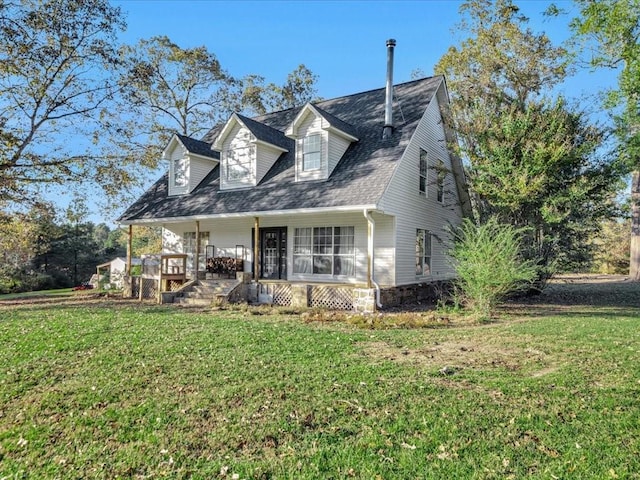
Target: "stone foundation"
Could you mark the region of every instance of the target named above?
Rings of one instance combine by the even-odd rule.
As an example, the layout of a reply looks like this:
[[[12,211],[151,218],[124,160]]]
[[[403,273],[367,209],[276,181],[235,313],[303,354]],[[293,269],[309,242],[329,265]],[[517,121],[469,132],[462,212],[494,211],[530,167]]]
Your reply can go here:
[[[298,308],[306,308],[309,303],[309,290],[308,285],[304,284],[292,284],[291,289],[291,306]]]
[[[376,310],[376,289],[360,288],[353,288],[353,311],[360,313],[374,313]]]
[[[425,282],[417,284],[406,285],[381,289],[381,301],[383,308],[388,307],[396,307],[405,304],[416,304],[435,305],[437,301],[451,292],[452,288],[452,281],[446,279],[445,281]]]

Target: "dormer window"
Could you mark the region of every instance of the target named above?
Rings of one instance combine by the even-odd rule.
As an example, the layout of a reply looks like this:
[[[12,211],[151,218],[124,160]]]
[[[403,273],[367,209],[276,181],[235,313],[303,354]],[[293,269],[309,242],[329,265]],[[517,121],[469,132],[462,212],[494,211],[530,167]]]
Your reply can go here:
[[[296,117],[286,130],[285,134],[296,141],[295,164],[295,181],[320,180],[325,180],[330,177],[343,155],[352,143],[358,141],[354,127],[318,107],[308,103],[300,111]]]
[[[226,173],[226,180],[230,182],[246,183],[247,182],[252,181],[252,150],[251,146],[233,148],[226,151],[224,169]]]
[[[304,138],[303,143],[303,171],[318,170],[321,166],[321,134],[313,134]]]
[[[188,167],[187,163],[187,159],[183,158],[177,158],[173,160],[173,186],[178,188],[182,187],[186,187],[188,183],[187,172]]]
[[[282,154],[289,151],[289,146],[292,142],[280,131],[267,125],[241,115],[234,112],[212,145],[222,153],[220,177],[220,191],[257,186]]]
[[[217,164],[219,160],[219,154],[211,149],[211,144],[175,133],[162,154],[163,159],[167,160],[169,165],[168,182],[168,195],[184,195],[192,192]]]

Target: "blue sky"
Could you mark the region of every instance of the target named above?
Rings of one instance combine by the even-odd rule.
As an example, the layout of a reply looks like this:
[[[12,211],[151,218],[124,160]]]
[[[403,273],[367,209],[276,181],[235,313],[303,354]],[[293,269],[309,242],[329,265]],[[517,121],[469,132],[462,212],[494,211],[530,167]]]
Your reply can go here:
[[[286,75],[302,63],[319,76],[318,91],[323,98],[330,98],[384,86],[386,57],[385,42],[389,37],[397,40],[394,75],[395,82],[409,81],[413,70],[420,69],[427,75],[433,74],[433,67],[450,46],[460,42],[464,36],[454,31],[459,19],[460,1],[427,0],[417,1],[216,1],[122,0],[112,2],[122,7],[128,18],[128,30],[121,38],[129,44],[155,35],[167,35],[181,47],[207,46],[232,75],[241,76],[252,73],[263,75],[269,81],[280,83],[286,79]],[[546,32],[554,42],[560,43],[568,37],[567,17],[552,19],[541,15],[551,1],[517,1],[524,14],[530,18],[533,30]],[[554,2],[569,12],[573,9],[572,2],[562,0]]]
[[[112,0],[113,4],[122,7],[129,27],[120,39],[128,44],[157,35],[166,35],[182,47],[205,46],[218,57],[221,64],[230,74],[240,77],[250,73],[264,76],[268,82],[283,83],[287,74],[303,63],[319,77],[317,84],[318,94],[325,99],[383,87],[386,73],[386,39],[396,38],[394,83],[411,80],[411,72],[417,69],[431,76],[435,64],[451,45],[459,45],[465,32],[455,33],[455,27],[459,20],[460,1],[374,1],[238,1]],[[573,10],[572,2],[564,0],[554,2],[568,12],[567,16],[551,19],[541,15],[551,1],[515,1],[524,14],[530,18],[530,26],[535,32],[545,31],[556,45],[567,39],[570,33],[567,24]],[[616,81],[613,73],[590,74],[585,71],[567,82],[560,90],[570,97],[593,93]],[[90,218],[94,221],[103,221],[99,213]]]

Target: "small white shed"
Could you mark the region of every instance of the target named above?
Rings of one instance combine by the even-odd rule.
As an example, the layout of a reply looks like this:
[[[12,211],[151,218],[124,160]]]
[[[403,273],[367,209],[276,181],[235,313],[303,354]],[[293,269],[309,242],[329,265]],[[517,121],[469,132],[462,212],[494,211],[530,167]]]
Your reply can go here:
[[[127,266],[126,258],[122,257],[117,257],[108,262],[98,265],[96,271],[98,279],[99,285],[105,287],[109,286],[110,288],[119,289],[123,288],[123,279],[126,272],[126,264]],[[132,258],[131,261],[132,266],[141,265],[141,258]]]

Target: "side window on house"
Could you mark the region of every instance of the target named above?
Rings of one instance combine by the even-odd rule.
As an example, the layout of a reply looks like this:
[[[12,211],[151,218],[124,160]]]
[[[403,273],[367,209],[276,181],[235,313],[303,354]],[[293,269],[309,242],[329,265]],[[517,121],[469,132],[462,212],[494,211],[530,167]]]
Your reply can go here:
[[[191,255],[193,259],[196,253],[196,232],[184,232],[183,237],[183,253]],[[209,243],[209,232],[200,232],[200,263],[200,268],[204,269],[206,247]]]
[[[345,227],[314,227],[298,228],[294,229],[293,266],[293,273],[298,274],[328,275],[354,277],[355,273],[355,254],[354,227],[349,226]]]
[[[420,147],[419,160],[419,192],[426,195],[427,193],[427,180],[428,164],[427,151],[421,148]]]
[[[173,159],[173,185],[177,187],[183,187],[187,185],[187,160],[183,158]]]
[[[321,134],[313,134],[305,137],[303,140],[303,157],[302,161],[303,167],[303,171],[318,170],[321,166]]]
[[[442,203],[444,200],[444,192],[446,176],[447,173],[445,169],[444,164],[441,160],[438,160],[436,168],[437,180],[437,201]]]
[[[416,238],[416,276],[426,276],[431,275],[431,266],[432,248],[431,233],[427,230],[417,229]]]
[[[251,173],[251,147],[240,147],[227,150],[226,152],[224,165],[226,173],[226,179],[229,181],[237,181],[249,178]]]

